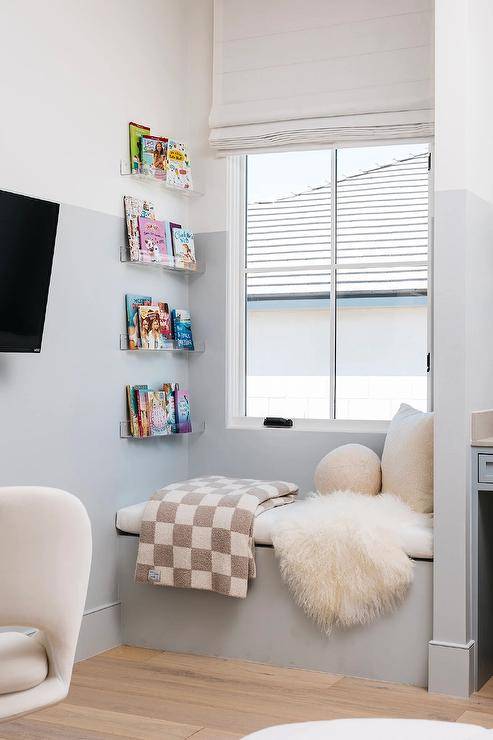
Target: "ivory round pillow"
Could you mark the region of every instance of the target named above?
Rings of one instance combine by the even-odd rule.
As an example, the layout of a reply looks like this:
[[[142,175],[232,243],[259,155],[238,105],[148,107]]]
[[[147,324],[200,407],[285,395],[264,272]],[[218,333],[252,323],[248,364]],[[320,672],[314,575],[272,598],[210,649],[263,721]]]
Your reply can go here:
[[[379,493],[381,489],[381,472],[380,459],[374,451],[365,446],[358,444],[348,444],[339,447],[327,454],[319,463],[315,471],[314,481],[317,492],[321,494],[327,494],[337,490],[346,490],[373,495]]]

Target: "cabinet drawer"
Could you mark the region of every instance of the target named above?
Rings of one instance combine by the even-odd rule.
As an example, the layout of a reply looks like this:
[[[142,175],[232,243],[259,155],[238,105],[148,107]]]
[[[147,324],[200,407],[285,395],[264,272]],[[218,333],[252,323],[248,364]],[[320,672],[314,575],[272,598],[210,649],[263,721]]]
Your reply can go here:
[[[480,453],[478,456],[479,461],[478,478],[479,483],[493,483],[493,455]]]

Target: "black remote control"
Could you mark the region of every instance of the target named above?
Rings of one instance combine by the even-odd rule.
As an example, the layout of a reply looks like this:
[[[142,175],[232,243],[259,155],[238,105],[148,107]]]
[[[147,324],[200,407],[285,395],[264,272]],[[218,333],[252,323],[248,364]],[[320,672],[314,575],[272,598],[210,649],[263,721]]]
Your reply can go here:
[[[267,427],[274,427],[289,428],[293,426],[293,420],[280,417],[266,417],[264,420],[263,425]]]

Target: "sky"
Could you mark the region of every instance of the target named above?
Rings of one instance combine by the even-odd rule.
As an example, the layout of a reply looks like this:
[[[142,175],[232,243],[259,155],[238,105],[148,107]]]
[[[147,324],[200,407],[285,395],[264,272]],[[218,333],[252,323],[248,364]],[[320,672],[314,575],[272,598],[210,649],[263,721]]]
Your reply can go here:
[[[331,164],[331,151],[327,149],[312,151],[269,153],[248,156],[248,202],[271,200],[325,184],[330,182]],[[378,147],[347,148],[338,150],[338,175],[349,176],[361,171],[424,152],[428,150],[428,144],[409,144]]]

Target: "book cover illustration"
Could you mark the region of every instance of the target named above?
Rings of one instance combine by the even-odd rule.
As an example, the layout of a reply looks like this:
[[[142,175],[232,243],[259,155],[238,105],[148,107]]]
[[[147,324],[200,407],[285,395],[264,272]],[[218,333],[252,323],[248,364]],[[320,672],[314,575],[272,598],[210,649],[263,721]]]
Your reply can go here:
[[[148,403],[148,390],[147,386],[135,386],[138,412],[138,424],[140,435],[138,436],[145,437],[151,436],[150,435]]]
[[[168,416],[166,408],[166,395],[164,391],[149,391],[148,396],[149,422],[150,436],[160,436],[172,433],[168,423]]]
[[[165,137],[160,137],[144,135],[140,138],[141,156],[141,170],[142,174],[162,180],[166,180],[167,160],[167,147],[168,139]]]
[[[125,298],[127,322],[128,348],[132,350],[139,349],[139,339],[140,335],[139,328],[139,321],[138,310],[139,306],[149,306],[152,302],[152,298],[149,296],[126,294]]]
[[[180,229],[181,225],[174,222],[166,221],[165,224],[166,246],[168,259],[170,264],[175,265],[174,258],[173,233],[174,229]]]
[[[147,389],[147,385],[141,385],[137,386],[127,386],[127,397],[130,431],[132,436],[139,437],[141,436],[140,432],[139,423],[138,402],[136,393],[138,389]]]
[[[194,237],[192,232],[183,228],[174,228],[172,232],[172,240],[176,266],[190,269],[194,269],[196,266],[196,260],[194,242]]]
[[[172,317],[173,335],[177,348],[181,349],[192,350],[194,349],[192,330],[191,316],[189,311],[185,309],[172,309]]]
[[[161,332],[159,305],[142,305],[138,307],[139,321],[140,343],[141,348],[145,350],[156,350],[164,348],[164,341]]]
[[[192,431],[190,397],[188,391],[184,390],[176,389],[175,394],[175,405],[176,423],[177,433],[187,433]]]
[[[169,185],[181,189],[192,189],[192,177],[190,161],[188,155],[187,148],[184,144],[169,138],[167,148],[167,172],[166,177]]]
[[[172,433],[176,432],[175,398],[176,384],[172,383],[164,383],[162,387],[166,397],[166,403],[167,423],[171,434]]]
[[[160,330],[164,347],[166,342],[170,341],[173,337],[171,323],[171,317],[168,304],[164,302],[159,302],[158,305],[159,312]]]
[[[130,158],[131,174],[137,174],[141,171],[140,148],[140,140],[142,136],[150,135],[150,128],[142,124],[131,122],[129,124],[129,136]]]
[[[154,206],[150,201],[144,200],[130,196],[124,196],[124,202],[127,230],[127,236],[130,260],[133,261],[139,261],[140,257],[140,236],[138,224],[138,218],[143,217],[151,219],[155,218]]]
[[[138,224],[140,239],[140,261],[150,263],[162,262],[163,255],[166,255],[166,247],[164,222],[155,219],[151,219],[143,217],[138,217]]]

